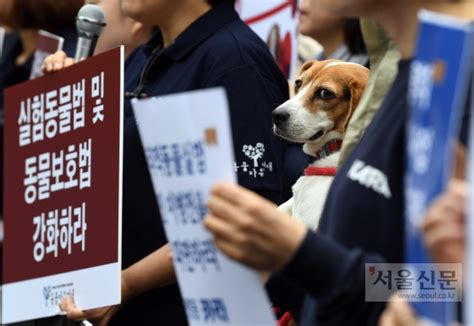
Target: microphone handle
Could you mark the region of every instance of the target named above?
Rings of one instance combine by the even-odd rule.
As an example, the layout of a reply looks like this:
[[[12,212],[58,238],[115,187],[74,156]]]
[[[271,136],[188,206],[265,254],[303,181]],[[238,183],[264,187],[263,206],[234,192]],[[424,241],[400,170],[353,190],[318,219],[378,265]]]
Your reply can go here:
[[[93,37],[93,38],[81,36],[78,39],[75,56],[75,62],[79,62],[81,59],[90,57],[92,56],[97,42],[97,38]]]

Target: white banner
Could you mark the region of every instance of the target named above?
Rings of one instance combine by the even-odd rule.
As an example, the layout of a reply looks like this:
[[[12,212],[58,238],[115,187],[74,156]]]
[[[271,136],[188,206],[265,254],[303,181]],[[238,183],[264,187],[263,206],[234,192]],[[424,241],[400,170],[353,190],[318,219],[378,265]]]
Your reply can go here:
[[[172,247],[174,264],[188,319],[190,325],[275,325],[269,301],[257,274],[249,269],[229,260],[215,248],[211,235],[203,227],[202,222],[207,210],[206,205],[212,185],[217,181],[224,181],[236,182],[233,166],[234,159],[227,100],[224,89],[212,89],[133,102],[134,111],[158,201],[166,234]]]

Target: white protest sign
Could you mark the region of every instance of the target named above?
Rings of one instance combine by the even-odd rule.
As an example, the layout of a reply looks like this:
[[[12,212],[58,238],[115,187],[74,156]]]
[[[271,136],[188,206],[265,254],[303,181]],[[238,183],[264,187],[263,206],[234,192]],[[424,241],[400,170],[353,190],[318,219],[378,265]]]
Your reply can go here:
[[[465,259],[467,260],[465,264],[467,270],[465,275],[473,275],[474,271],[474,196],[474,121],[474,116],[472,110],[474,107],[474,84],[471,83],[471,118],[470,129],[468,171],[470,187],[467,208],[467,229],[466,244],[465,248],[466,252]],[[464,305],[466,313],[466,325],[474,325],[474,282],[472,277],[467,277],[466,280],[467,285],[466,298]],[[474,70],[474,66],[470,68]]]
[[[141,137],[167,237],[172,247],[174,264],[188,319],[190,325],[275,325],[269,301],[256,273],[228,259],[215,248],[211,235],[203,228],[202,221],[206,213],[206,204],[212,185],[217,181],[225,181],[236,182],[233,166],[234,159],[227,100],[224,89],[212,89],[137,101],[133,101],[134,112]]]
[[[3,49],[3,45],[6,32],[5,28],[0,27],[0,60],[2,59]]]

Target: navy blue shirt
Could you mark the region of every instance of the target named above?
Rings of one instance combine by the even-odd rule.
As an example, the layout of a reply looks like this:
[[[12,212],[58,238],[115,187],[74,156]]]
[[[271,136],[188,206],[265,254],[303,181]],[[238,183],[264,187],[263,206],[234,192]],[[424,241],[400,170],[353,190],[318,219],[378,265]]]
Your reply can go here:
[[[225,88],[229,102],[236,161],[235,167],[240,184],[253,190],[275,202],[281,202],[281,171],[284,146],[272,133],[271,111],[288,98],[288,84],[262,40],[240,19],[234,9],[234,1],[225,1],[193,22],[171,45],[163,49],[161,34],[157,33],[148,44],[136,50],[128,59],[125,76],[127,97],[149,97],[220,86]],[[126,100],[124,125],[123,224],[123,268],[128,267],[162,246],[167,242],[162,225],[156,200],[130,102]],[[183,309],[177,286],[173,285],[149,292],[127,303],[113,321],[112,325],[180,325],[186,323]],[[253,153],[244,153],[244,148],[254,147]]]

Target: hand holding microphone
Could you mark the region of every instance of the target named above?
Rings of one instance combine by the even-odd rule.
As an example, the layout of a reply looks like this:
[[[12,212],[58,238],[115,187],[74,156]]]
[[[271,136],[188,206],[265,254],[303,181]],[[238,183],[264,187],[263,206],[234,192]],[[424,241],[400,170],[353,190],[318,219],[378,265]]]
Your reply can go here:
[[[91,4],[87,4],[79,10],[76,20],[76,26],[78,34],[78,38],[75,55],[75,58],[69,58],[64,51],[59,51],[54,54],[47,57],[44,62],[42,69],[45,74],[55,72],[72,65],[80,61],[93,55],[97,41],[104,28],[106,25],[106,19],[104,11],[99,6]]]

